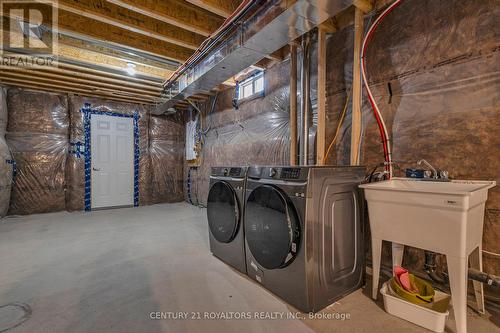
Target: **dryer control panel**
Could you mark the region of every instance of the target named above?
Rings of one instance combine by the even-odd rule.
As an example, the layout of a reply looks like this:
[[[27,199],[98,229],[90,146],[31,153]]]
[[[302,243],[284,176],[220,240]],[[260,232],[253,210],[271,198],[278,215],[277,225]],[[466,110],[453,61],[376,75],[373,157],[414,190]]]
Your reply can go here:
[[[269,166],[267,167],[249,167],[248,177],[254,179],[272,179],[288,181],[299,181],[307,180],[309,168],[305,167],[297,167]]]
[[[213,176],[237,178],[244,178],[246,173],[246,167],[212,167],[211,171],[211,175]]]
[[[292,179],[290,180],[300,179],[301,172],[301,168],[293,168],[289,167],[291,168],[281,168],[281,172],[279,176],[281,180],[282,179]]]

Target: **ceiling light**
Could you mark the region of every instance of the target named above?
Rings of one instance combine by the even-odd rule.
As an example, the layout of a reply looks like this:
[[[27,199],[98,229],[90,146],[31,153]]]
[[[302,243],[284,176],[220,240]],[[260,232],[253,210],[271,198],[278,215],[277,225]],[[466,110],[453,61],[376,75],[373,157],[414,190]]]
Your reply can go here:
[[[136,68],[135,64],[129,63],[127,63],[127,66],[126,71],[130,76],[134,76],[136,73],[135,67]]]

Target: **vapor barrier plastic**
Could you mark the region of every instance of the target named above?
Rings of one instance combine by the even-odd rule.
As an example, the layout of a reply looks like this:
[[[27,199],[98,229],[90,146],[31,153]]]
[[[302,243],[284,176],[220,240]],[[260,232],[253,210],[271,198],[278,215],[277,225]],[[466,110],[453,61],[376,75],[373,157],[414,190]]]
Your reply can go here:
[[[495,33],[498,20],[498,11],[493,2],[456,0],[451,7],[448,2],[424,1],[405,1],[386,18],[375,33],[367,52],[367,71],[369,84],[387,125],[393,148],[393,160],[403,168],[414,167],[418,159],[424,158],[437,168],[449,171],[451,177],[458,179],[479,179],[500,181],[500,115],[500,59],[498,55],[498,39]],[[352,73],[341,68],[352,68],[352,50],[345,49],[342,45],[352,45],[352,30],[346,29],[333,35],[328,43],[329,51],[338,55],[330,62],[338,75],[330,84],[327,101],[337,106],[335,121],[345,98],[344,86],[348,86]],[[379,132],[366,95],[363,104],[363,130],[361,152],[361,163],[371,168],[384,161]],[[500,208],[500,186],[490,190],[484,227],[483,249],[499,254],[500,221],[498,212]],[[335,153],[330,156],[330,163],[348,164],[350,144],[350,110],[341,130],[342,136]],[[422,250],[408,248],[406,257],[409,268],[422,274],[424,255]],[[497,258],[484,254],[484,271],[495,274],[500,268],[500,262]],[[446,270],[444,256],[438,256],[438,270]],[[384,246],[386,265],[390,257],[390,249]],[[327,128],[330,139],[334,134],[328,128],[337,126],[335,122]],[[395,176],[402,175],[396,169]]]
[[[116,102],[95,98],[89,98],[77,96],[70,96],[69,101],[70,127],[70,153],[67,157],[66,179],[67,183],[66,200],[66,207],[68,211],[80,210],[84,210],[85,179],[83,147],[84,141],[83,116],[81,110],[85,105],[85,103],[90,103],[92,109],[112,112],[129,115],[133,115],[136,110],[139,114],[139,165],[139,205],[146,205],[150,203],[150,187],[151,181],[150,160],[148,154],[148,150],[149,142],[148,138],[149,118],[149,111],[145,106],[139,105]]]
[[[0,136],[4,136],[6,132],[8,118],[7,103],[7,89],[4,87],[0,86]]]
[[[22,215],[65,210],[65,168],[68,143],[68,132],[69,122],[67,110],[67,97],[58,95],[10,88],[7,95],[8,114],[7,143],[11,151],[16,164],[17,170],[12,190],[9,215],[21,214]]]
[[[13,163],[11,154],[5,140],[5,135],[7,123],[7,101],[6,88],[0,87],[0,217],[4,217],[7,213],[9,207],[12,183],[13,171]]]
[[[174,202],[184,201],[183,181],[185,150],[185,124],[182,116],[178,113],[170,116],[156,116],[152,115],[150,119],[150,147],[149,154],[151,162],[151,170],[152,174],[151,183],[151,203]]]
[[[289,128],[289,87],[287,86],[275,90],[265,97],[243,103],[238,110],[228,109],[209,115],[206,122],[212,124],[211,129],[203,138],[202,164],[198,169],[193,178],[192,188],[196,190],[194,202],[197,198],[200,203],[205,204],[208,196],[210,167],[220,165],[234,166],[243,165],[282,165],[289,164],[289,147],[290,143]],[[220,98],[222,105],[227,105],[227,96]]]

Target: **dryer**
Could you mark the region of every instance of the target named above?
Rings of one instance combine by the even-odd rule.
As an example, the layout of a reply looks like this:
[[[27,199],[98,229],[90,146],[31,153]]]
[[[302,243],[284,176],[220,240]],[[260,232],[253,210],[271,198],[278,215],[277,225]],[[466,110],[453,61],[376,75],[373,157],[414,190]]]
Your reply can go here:
[[[245,248],[242,222],[243,216],[245,185],[247,167],[214,167],[211,169],[210,184],[207,202],[207,215],[209,230],[209,236],[210,250],[214,256],[235,268],[241,272],[246,274]]]
[[[246,255],[248,276],[301,311],[308,312],[316,312],[362,286],[364,277],[363,212],[364,201],[358,187],[365,177],[365,167],[327,167],[301,166],[297,167],[250,167],[247,176],[244,223]]]

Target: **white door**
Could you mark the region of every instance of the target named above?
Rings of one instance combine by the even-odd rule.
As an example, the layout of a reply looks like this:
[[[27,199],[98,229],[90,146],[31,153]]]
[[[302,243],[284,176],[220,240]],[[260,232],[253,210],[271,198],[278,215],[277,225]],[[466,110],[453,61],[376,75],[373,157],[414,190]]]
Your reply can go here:
[[[91,119],[91,198],[92,208],[97,208],[134,205],[134,186],[133,182],[134,176],[134,143],[133,118],[116,117],[92,114]]]

